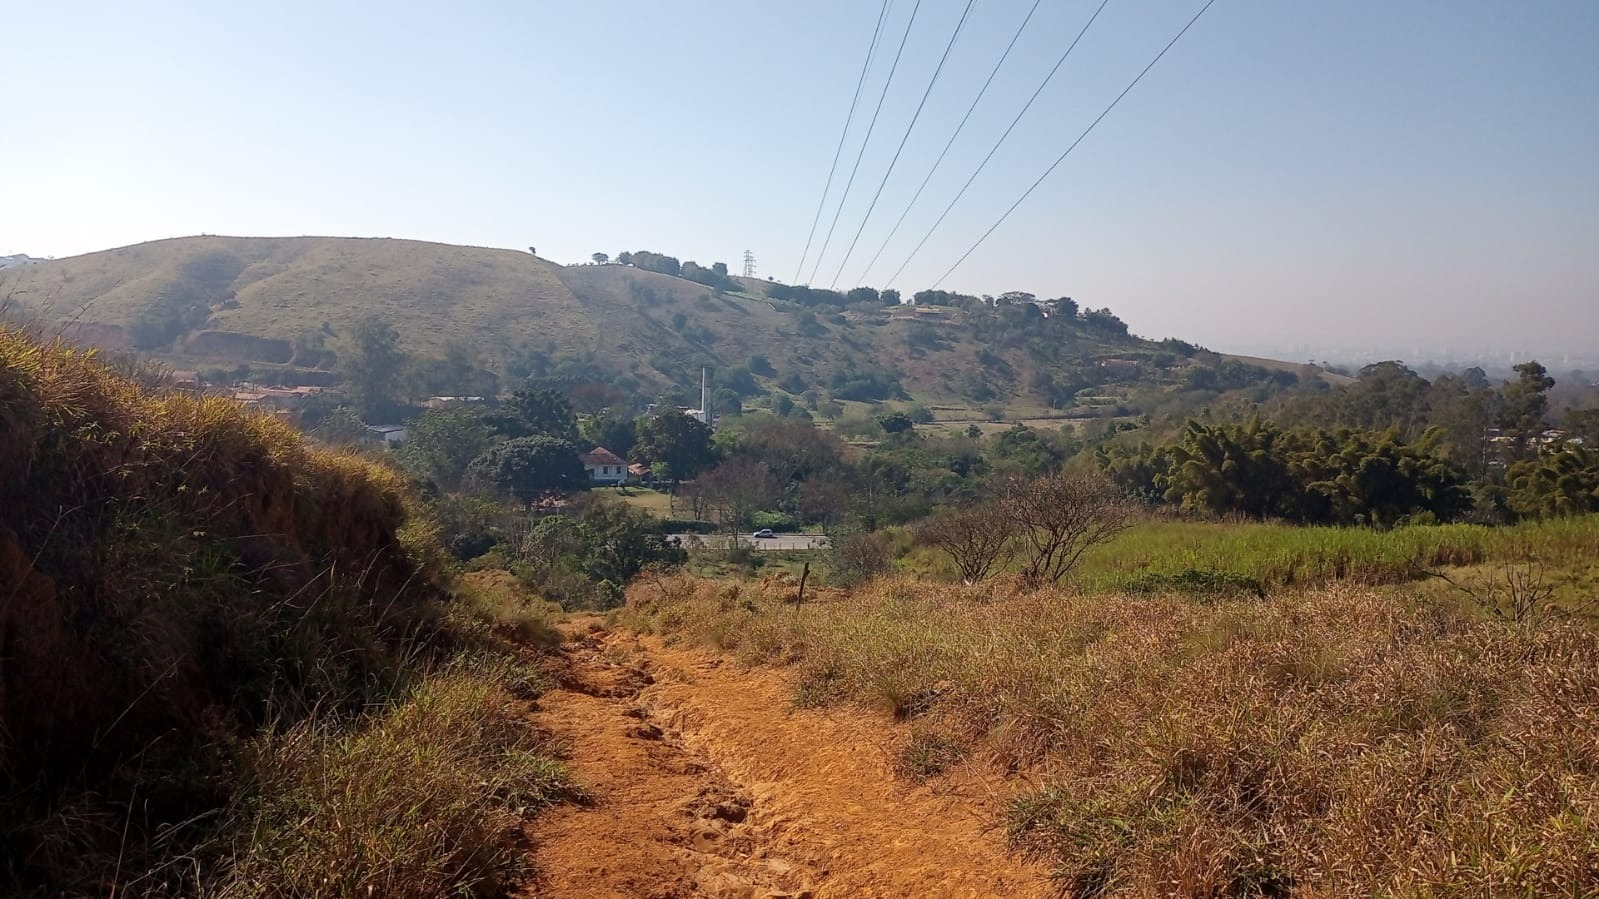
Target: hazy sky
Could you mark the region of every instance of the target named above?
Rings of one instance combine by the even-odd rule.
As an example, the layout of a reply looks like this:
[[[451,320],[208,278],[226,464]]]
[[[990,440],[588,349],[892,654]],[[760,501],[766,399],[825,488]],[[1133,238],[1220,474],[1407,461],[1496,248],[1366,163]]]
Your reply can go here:
[[[566,263],[598,251],[647,248],[739,269],[744,249],[754,251],[760,275],[793,279],[880,6],[875,0],[427,3],[24,2],[0,13],[0,252],[61,256],[189,233],[388,236],[520,248]],[[1180,335],[1219,348],[1272,344],[1591,348],[1599,342],[1599,3],[1591,0],[1220,0],[1002,227],[943,286],[976,294],[1023,290],[1115,309],[1142,335]],[[934,282],[1065,148],[1202,5],[1203,0],[1113,0],[987,170],[894,285],[910,293]],[[883,286],[1097,6],[1097,0],[1045,0],[937,175],[865,283]],[[978,0],[841,280],[853,287],[1032,4],[1032,0]],[[830,284],[966,1],[924,0],[816,284]],[[892,0],[885,42],[860,104],[869,114],[916,0]],[[852,127],[839,183],[853,160],[865,120]]]

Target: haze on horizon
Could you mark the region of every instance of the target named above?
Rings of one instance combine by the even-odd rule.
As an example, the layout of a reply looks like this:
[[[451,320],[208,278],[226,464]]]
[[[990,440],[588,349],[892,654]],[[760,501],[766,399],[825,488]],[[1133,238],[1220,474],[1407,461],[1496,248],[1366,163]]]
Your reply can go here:
[[[389,236],[524,249],[564,263],[634,248],[738,266],[749,248],[761,275],[793,280],[879,9],[875,3],[639,5],[626,3],[320,4],[296,2],[230,9],[201,3],[28,5],[7,14],[5,141],[0,141],[0,254],[69,255],[188,234]],[[1316,5],[1220,0],[1040,187],[942,286],[974,294],[1021,290],[1112,308],[1140,334],[1193,339],[1214,347],[1377,345],[1582,351],[1599,349],[1599,7],[1579,0],[1531,4],[1354,2]],[[1204,4],[1199,0],[1111,0],[1049,88],[927,246],[890,286],[887,281],[1099,3],[1051,1],[1041,6],[923,196],[864,283],[911,293],[936,281]],[[1032,5],[1031,0],[977,0],[838,286],[853,287]],[[923,2],[815,285],[828,286],[966,3]],[[891,4],[883,55],[873,64],[860,105],[870,112],[913,3]],[[856,121],[844,149],[842,183],[864,125]]]

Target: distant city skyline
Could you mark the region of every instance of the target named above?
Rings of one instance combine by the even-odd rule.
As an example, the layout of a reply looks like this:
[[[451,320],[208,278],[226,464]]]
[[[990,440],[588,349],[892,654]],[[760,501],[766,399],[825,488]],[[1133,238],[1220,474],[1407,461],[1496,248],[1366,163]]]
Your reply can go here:
[[[7,135],[0,148],[6,191],[0,254],[68,255],[191,234],[388,236],[521,249],[573,263],[598,250],[651,249],[739,270],[747,248],[763,274],[793,281],[881,5],[831,0],[811,4],[478,2],[451,9],[407,2],[324,5],[294,0],[269,8],[195,3],[26,5],[7,14]],[[941,286],[974,294],[1022,290],[1115,310],[1136,332],[1234,350],[1265,346],[1426,347],[1578,354],[1599,340],[1599,3],[1580,1],[1430,4],[1361,0],[1328,5],[1219,0],[1035,192]],[[911,4],[892,3],[815,242],[819,247],[878,96],[885,103],[816,280],[854,287],[1031,8],[1029,0],[976,2],[889,178],[883,177],[965,7],[961,0],[927,0],[911,25]],[[1013,134],[893,286],[909,294],[936,282],[1204,4],[1199,0],[1113,0]],[[882,287],[1097,8],[1097,2],[1042,3],[918,202],[863,282]],[[884,93],[894,52],[903,37],[906,53]],[[881,184],[881,200],[863,227],[861,217]]]

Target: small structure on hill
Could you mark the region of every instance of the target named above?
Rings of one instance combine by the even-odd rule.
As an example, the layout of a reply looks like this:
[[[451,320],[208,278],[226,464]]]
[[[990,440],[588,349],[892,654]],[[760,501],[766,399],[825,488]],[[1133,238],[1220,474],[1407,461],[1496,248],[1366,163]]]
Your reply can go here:
[[[580,454],[579,458],[592,484],[615,485],[623,483],[629,477],[628,464],[625,460],[603,447],[596,447],[586,453]]]
[[[387,449],[394,449],[404,444],[408,438],[408,429],[403,425],[392,424],[390,425],[369,425],[366,430],[375,442],[380,443]]]

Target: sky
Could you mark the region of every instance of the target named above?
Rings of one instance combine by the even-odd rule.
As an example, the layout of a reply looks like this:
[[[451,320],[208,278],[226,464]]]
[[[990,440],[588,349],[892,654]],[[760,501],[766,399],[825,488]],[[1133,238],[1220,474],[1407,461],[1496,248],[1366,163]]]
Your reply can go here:
[[[1466,350],[1599,350],[1599,4],[1588,0],[1219,0],[982,244],[977,241],[1199,10],[1204,0],[1109,0],[1048,86],[919,253],[910,254],[1099,5],[1099,0],[1044,0],[897,234],[892,229],[1029,11],[1034,0],[975,0],[922,109],[915,113],[968,0],[893,0],[849,131],[844,124],[882,5],[876,0],[626,2],[622,0],[461,2],[100,3],[65,0],[0,6],[0,253],[63,256],[189,234],[387,236],[523,249],[565,264],[633,248],[739,268],[748,249],[761,276],[822,286],[893,286],[908,294],[930,286],[983,295],[1018,290],[1110,308],[1146,337],[1180,336],[1219,349],[1386,346]],[[811,251],[800,264],[842,132],[844,151]]]

